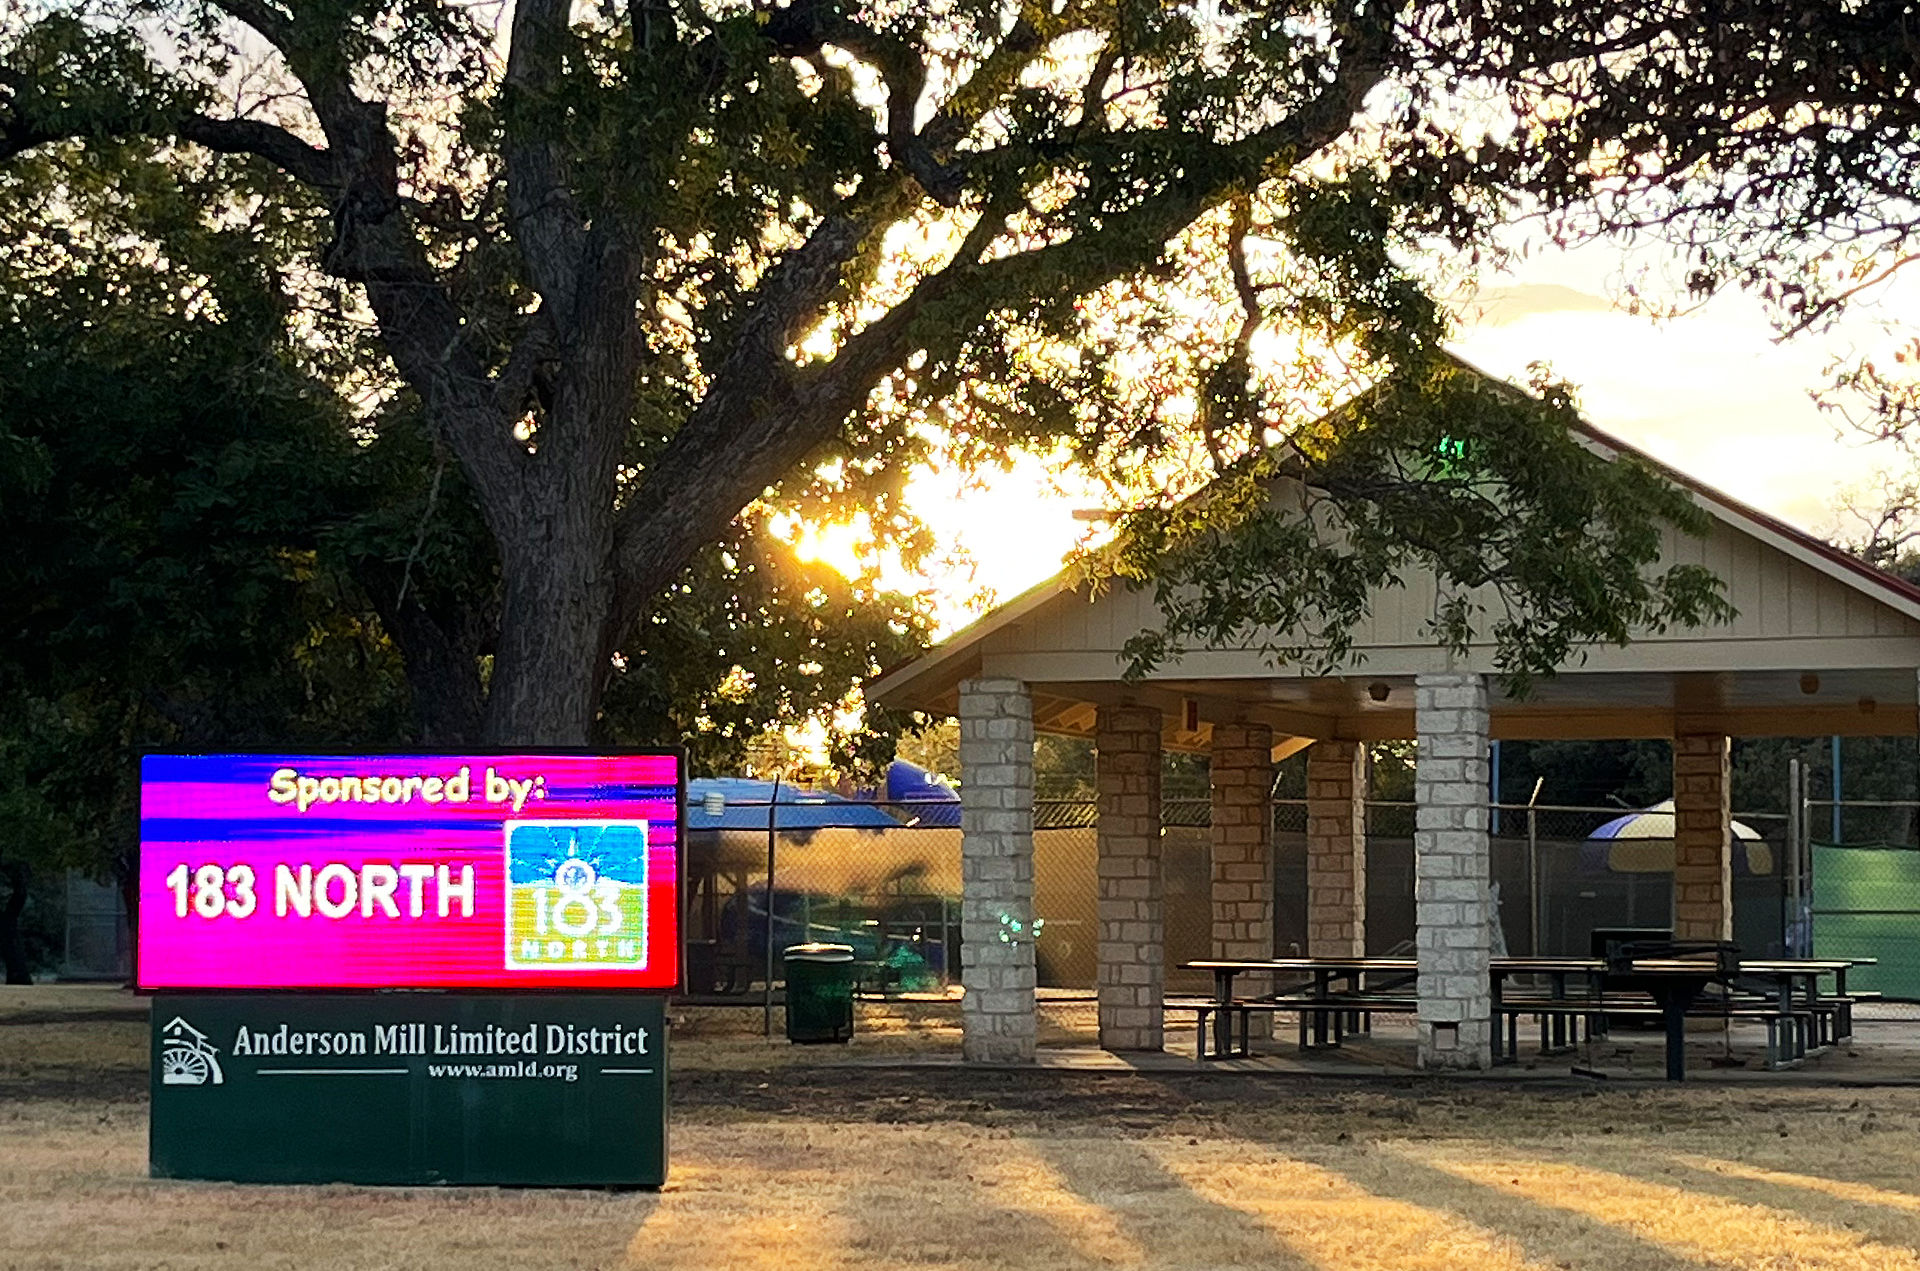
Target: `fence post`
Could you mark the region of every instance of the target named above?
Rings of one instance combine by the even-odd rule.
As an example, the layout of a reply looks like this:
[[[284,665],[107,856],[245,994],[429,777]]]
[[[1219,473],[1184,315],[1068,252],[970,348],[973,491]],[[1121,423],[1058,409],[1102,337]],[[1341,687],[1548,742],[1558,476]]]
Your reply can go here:
[[[1799,925],[1801,957],[1814,957],[1813,908],[1813,858],[1811,849],[1809,784],[1808,775],[1803,767],[1800,780],[1799,839],[1799,855],[1796,861],[1796,873],[1803,880],[1800,885],[1800,909],[1795,915]]]
[[[1490,759],[1490,833],[1496,837],[1500,835],[1502,826],[1500,801],[1501,777],[1501,744],[1499,740],[1494,740],[1489,743]]]
[[[1545,908],[1539,885],[1536,805],[1545,777],[1537,777],[1527,803],[1527,860],[1529,899],[1532,915],[1530,938],[1530,956],[1541,956],[1542,936]]]
[[[1843,841],[1842,774],[1842,752],[1841,737],[1835,734],[1831,739],[1831,796],[1833,803],[1831,822],[1831,836],[1833,844],[1837,846]]]
[[[771,1037],[775,965],[775,888],[775,845],[778,797],[782,778],[776,774],[768,807],[767,840],[766,921],[765,927],[766,961],[765,984],[763,1003],[763,1036]]]
[[[1804,801],[1804,785],[1805,775],[1800,758],[1789,759],[1788,784],[1788,811],[1785,850],[1782,864],[1785,875],[1786,911],[1783,933],[1786,957],[1798,957],[1801,949],[1800,926],[1802,915],[1801,892],[1801,841],[1806,832],[1807,808]]]

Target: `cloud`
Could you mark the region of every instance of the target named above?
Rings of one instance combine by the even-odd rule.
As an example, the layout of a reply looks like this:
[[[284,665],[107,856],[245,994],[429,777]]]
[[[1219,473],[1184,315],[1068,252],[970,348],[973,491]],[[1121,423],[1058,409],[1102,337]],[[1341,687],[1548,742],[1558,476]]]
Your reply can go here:
[[[1614,312],[1616,308],[1613,302],[1603,297],[1560,284],[1530,284],[1507,287],[1488,288],[1476,292],[1461,305],[1458,316],[1465,324],[1486,327],[1506,325],[1532,315],[1562,312]]]

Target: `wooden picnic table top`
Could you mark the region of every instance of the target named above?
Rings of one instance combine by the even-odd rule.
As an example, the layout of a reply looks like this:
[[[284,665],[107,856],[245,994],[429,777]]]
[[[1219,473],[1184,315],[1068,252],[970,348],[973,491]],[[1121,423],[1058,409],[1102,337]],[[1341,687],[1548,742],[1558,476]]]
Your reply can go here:
[[[1259,960],[1197,960],[1182,964],[1185,969],[1214,972],[1253,973],[1268,971],[1319,972],[1410,972],[1419,969],[1416,958],[1335,956],[1331,957],[1295,957]],[[1490,959],[1490,969],[1505,974],[1543,973],[1592,974],[1611,970],[1607,959],[1571,957],[1508,957]],[[1875,958],[1843,958],[1839,959],[1788,959],[1742,960],[1737,964],[1739,973],[1760,975],[1825,974],[1877,963]],[[1711,971],[1712,963],[1699,959],[1677,958],[1644,958],[1632,960],[1629,973],[1652,975],[1682,975]]]
[[[1241,973],[1269,971],[1417,971],[1417,958],[1393,957],[1292,957],[1266,960],[1198,960],[1182,964],[1184,969]],[[1505,957],[1491,959],[1491,966],[1498,970],[1584,973],[1604,970],[1608,964],[1603,960],[1591,958],[1547,958]]]
[[[1301,957],[1264,960],[1201,960],[1182,964],[1186,969],[1216,971],[1252,972],[1274,970],[1314,971],[1319,970],[1379,970],[1384,971],[1417,970],[1417,960],[1412,958],[1372,957],[1331,957],[1319,958]]]
[[[1366,972],[1413,973],[1419,969],[1416,958],[1380,957],[1331,957],[1327,958],[1290,958],[1266,960],[1225,960],[1197,961],[1184,964],[1188,969],[1238,974],[1271,971],[1350,973]],[[1532,973],[1600,974],[1610,971],[1610,964],[1603,958],[1545,958],[1509,957],[1490,959],[1490,969],[1504,975]],[[1715,974],[1714,964],[1698,959],[1636,959],[1632,964],[1633,972],[1651,975]]]

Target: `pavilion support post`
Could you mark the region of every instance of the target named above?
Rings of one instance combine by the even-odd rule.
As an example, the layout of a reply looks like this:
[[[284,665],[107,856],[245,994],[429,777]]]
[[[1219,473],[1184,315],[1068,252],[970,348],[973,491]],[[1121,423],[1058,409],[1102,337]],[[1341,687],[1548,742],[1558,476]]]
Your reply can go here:
[[[1210,855],[1213,957],[1224,960],[1262,960],[1274,956],[1274,870],[1272,856],[1272,729],[1265,724],[1224,723],[1213,726],[1209,763],[1211,806]],[[1270,977],[1248,975],[1238,979],[1246,994],[1270,993]],[[1271,1036],[1272,1017],[1263,1013],[1248,1020],[1250,1036]]]
[[[1492,946],[1488,820],[1488,698],[1484,678],[1478,674],[1450,673],[1417,676],[1415,709],[1417,730],[1415,860],[1418,1064],[1426,1069],[1486,1069],[1491,1063],[1490,961]]]
[[[1100,1045],[1109,1051],[1163,1049],[1164,925],[1161,855],[1161,712],[1156,708],[1127,705],[1100,707],[1096,722],[1098,940],[1097,945],[1097,990]]]
[[[1031,696],[1026,684],[1013,679],[967,679],[959,685],[962,839],[961,977],[962,987],[963,1059],[977,1063],[1031,1062],[1036,1058],[1036,974],[1033,935],[1033,851],[1034,735]]]
[[[1361,957],[1366,953],[1366,850],[1364,820],[1365,778],[1365,746],[1353,741],[1319,740],[1307,751],[1308,955],[1320,957]]]
[[[1733,931],[1730,812],[1730,739],[1722,734],[1690,734],[1673,739],[1673,777],[1675,818],[1674,935],[1679,940],[1731,940]]]

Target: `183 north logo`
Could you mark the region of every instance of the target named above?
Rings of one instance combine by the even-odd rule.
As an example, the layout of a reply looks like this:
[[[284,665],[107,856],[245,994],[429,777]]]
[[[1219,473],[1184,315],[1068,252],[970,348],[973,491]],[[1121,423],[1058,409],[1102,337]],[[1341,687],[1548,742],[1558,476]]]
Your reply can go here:
[[[584,969],[645,968],[646,962],[647,825],[643,822],[579,821],[510,821],[506,823],[507,889],[506,967],[510,969]]]
[[[206,1036],[176,1016],[162,1029],[161,1082],[165,1085],[186,1085],[223,1084],[225,1075],[218,1061],[218,1051]]]

